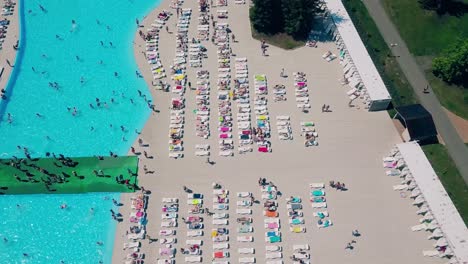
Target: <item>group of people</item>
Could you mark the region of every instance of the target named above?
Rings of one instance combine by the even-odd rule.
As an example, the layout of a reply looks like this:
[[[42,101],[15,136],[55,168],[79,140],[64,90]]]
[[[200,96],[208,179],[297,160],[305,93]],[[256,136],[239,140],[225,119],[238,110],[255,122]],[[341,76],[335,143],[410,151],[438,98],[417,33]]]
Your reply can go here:
[[[334,181],[330,181],[329,184],[329,185],[331,188],[335,188],[335,189],[343,191],[347,190],[347,189],[344,183],[337,182],[335,183]]]

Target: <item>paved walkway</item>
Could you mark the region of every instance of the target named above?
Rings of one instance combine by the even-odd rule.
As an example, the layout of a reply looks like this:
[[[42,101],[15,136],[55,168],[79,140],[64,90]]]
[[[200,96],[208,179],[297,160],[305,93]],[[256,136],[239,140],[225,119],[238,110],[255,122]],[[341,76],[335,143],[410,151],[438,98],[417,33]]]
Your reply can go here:
[[[432,115],[438,131],[446,145],[448,151],[455,163],[466,183],[468,184],[468,149],[464,144],[457,132],[444,111],[437,98],[430,87],[431,92],[424,95],[423,90],[428,84],[424,74],[417,64],[398,32],[396,28],[385,11],[380,0],[362,0],[370,14],[373,18],[383,37],[388,44],[393,43],[399,44],[391,49],[399,64],[413,88],[421,103]]]

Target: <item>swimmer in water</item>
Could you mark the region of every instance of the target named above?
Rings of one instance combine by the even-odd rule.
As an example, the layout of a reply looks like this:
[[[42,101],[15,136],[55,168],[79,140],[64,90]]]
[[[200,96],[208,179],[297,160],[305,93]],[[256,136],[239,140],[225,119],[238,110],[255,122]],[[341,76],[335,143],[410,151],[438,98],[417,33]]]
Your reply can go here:
[[[103,244],[103,242],[101,241],[97,241],[96,243],[97,245],[102,246]]]
[[[66,209],[67,208],[67,204],[64,203],[60,205],[61,210],[62,209]]]
[[[76,29],[77,25],[75,20],[72,20],[72,29],[69,31],[72,32]]]

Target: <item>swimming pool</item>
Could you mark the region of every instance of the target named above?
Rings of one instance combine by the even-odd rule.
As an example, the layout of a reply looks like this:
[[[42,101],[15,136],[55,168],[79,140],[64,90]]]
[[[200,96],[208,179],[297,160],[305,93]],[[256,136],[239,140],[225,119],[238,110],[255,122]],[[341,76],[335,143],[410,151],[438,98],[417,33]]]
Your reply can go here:
[[[72,0],[68,1],[55,0],[41,1],[22,1],[22,27],[21,42],[16,65],[8,85],[9,97],[8,103],[2,102],[0,109],[2,120],[0,124],[0,158],[24,155],[16,146],[28,146],[33,156],[42,156],[46,152],[54,152],[74,156],[108,155],[109,151],[124,154],[136,137],[135,129],[140,130],[149,116],[150,111],[143,97],[151,99],[146,82],[136,74],[137,68],[134,56],[132,41],[137,28],[136,19],[142,20],[144,15],[157,6],[161,0],[152,1],[132,0],[119,1],[105,0],[98,1],[88,0]],[[7,113],[11,114],[13,120],[11,124],[7,122]],[[73,107],[77,108],[77,115],[73,116]],[[97,106],[96,97],[100,100],[101,106]],[[50,86],[58,85],[58,89]],[[46,11],[40,10],[41,5]]]
[[[161,1],[124,0],[120,1],[104,0],[58,0],[24,1],[20,0],[21,32],[20,50],[7,88],[9,100],[0,104],[0,158],[25,155],[16,146],[27,146],[33,156],[42,156],[47,152],[61,153],[68,156],[108,155],[109,150],[123,156],[137,135],[134,129],[141,130],[150,112],[143,97],[152,98],[143,79],[137,77],[132,42],[136,28],[136,19],[142,20],[144,15],[157,6]],[[66,263],[111,263],[115,226],[109,212],[112,205],[104,196],[118,198],[118,194],[95,193],[75,195],[36,195],[0,196],[0,258],[3,263],[58,263],[62,260]],[[10,113],[13,119],[11,124],[6,121],[6,113]],[[62,202],[71,206],[65,210],[59,209]],[[101,108],[97,106],[96,98],[100,99]],[[73,115],[73,107],[77,107],[77,115]],[[103,246],[96,245],[96,241],[103,241]],[[48,85],[58,83],[58,89]]]
[[[101,261],[111,264],[113,245],[116,223],[111,217],[110,210],[118,211],[112,203],[112,198],[118,199],[118,194],[112,193],[95,193],[93,194],[69,195],[10,195],[1,197],[0,210],[0,258],[2,263],[59,263],[63,261],[67,263],[97,263]],[[59,207],[63,204],[67,204],[66,210]],[[103,242],[103,245],[98,245],[97,242]],[[27,253],[27,258],[22,254]]]

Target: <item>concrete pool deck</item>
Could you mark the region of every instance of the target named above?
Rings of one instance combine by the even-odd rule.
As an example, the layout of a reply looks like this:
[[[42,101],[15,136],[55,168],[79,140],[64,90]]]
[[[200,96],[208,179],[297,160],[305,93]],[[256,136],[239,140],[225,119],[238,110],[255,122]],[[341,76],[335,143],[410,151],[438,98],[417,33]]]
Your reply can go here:
[[[211,9],[214,16],[217,9],[227,9],[229,18],[224,20],[236,36],[237,43],[231,43],[233,53],[248,60],[250,86],[253,87],[253,74],[266,74],[269,90],[276,84],[284,84],[287,88],[287,102],[273,102],[272,95],[268,95],[268,106],[272,131],[272,153],[260,153],[256,151],[242,155],[235,153],[234,157],[219,157],[218,152],[216,96],[217,62],[215,45],[208,41],[201,42],[208,48],[208,59],[203,59],[203,68],[187,68],[188,80],[195,84],[196,69],[210,70],[211,92],[211,117],[210,121],[211,137],[206,140],[195,136],[195,93],[189,90],[185,92],[186,104],[184,143],[184,158],[175,160],[168,157],[169,106],[173,94],[154,90],[151,85],[152,77],[150,67],[143,55],[145,43],[136,33],[135,41],[135,54],[138,65],[150,88],[157,108],[160,112],[152,115],[142,131],[141,138],[151,146],[144,149],[134,145],[137,150],[146,150],[154,159],[141,159],[140,166],[146,166],[157,173],[151,175],[139,174],[140,185],[151,191],[147,212],[148,218],[147,233],[153,238],[160,238],[162,197],[179,197],[179,217],[176,229],[177,245],[176,263],[184,263],[184,257],[178,249],[185,246],[187,228],[182,222],[181,217],[187,217],[187,199],[182,187],[186,186],[195,192],[205,194],[204,207],[212,208],[212,183],[217,182],[230,191],[229,214],[230,247],[231,263],[238,263],[238,248],[254,247],[255,253],[256,263],[265,263],[264,219],[262,206],[257,204],[252,207],[254,243],[240,243],[236,241],[237,233],[236,192],[252,192],[254,197],[259,198],[261,194],[257,181],[260,176],[274,182],[283,195],[278,199],[281,224],[282,242],[277,244],[283,247],[283,259],[287,264],[293,251],[291,245],[309,243],[312,263],[442,263],[441,259],[423,257],[422,251],[431,249],[433,242],[427,240],[427,234],[411,232],[410,227],[419,223],[415,208],[391,188],[399,180],[385,176],[382,166],[382,159],[396,143],[400,143],[401,139],[386,112],[368,112],[362,109],[348,107],[347,89],[339,83],[343,73],[337,59],[329,63],[322,59],[322,54],[329,50],[337,50],[333,43],[319,43],[318,48],[304,47],[289,51],[273,47],[268,48],[268,57],[261,56],[260,43],[252,38],[248,16],[248,4],[236,5],[230,0],[228,6]],[[327,184],[331,180],[344,182],[349,190],[343,193],[326,187],[327,210],[334,225],[326,229],[319,229],[310,204],[308,184],[320,182]],[[303,200],[306,233],[294,234],[289,229],[285,197],[300,196]],[[309,114],[302,113],[296,106],[294,95],[292,73],[301,71],[307,74],[312,109]],[[130,200],[131,194],[124,194],[121,201],[125,204],[120,211],[126,219],[118,227],[115,241],[113,263],[121,263],[129,251],[122,251],[122,245],[126,242],[125,233],[129,226]],[[163,29],[160,34],[159,51],[163,65],[167,72],[174,58],[175,46],[175,34],[169,34]],[[316,123],[319,146],[305,148],[303,139],[300,135],[300,121],[312,121]],[[279,141],[274,118],[279,115],[290,115],[294,141]],[[210,263],[213,252],[210,234],[213,227],[210,217],[204,215],[204,236],[196,238],[203,240],[202,251],[203,263]],[[140,251],[146,254],[146,262],[154,263],[159,256],[161,245],[157,242],[150,244],[145,240]],[[195,37],[198,14],[198,1],[186,1],[182,8],[192,8],[191,24],[189,28],[189,38]],[[206,158],[194,156],[195,144],[210,144],[212,165],[206,164]],[[169,9],[170,1],[164,1],[142,23],[144,33],[162,9]],[[167,22],[170,31],[175,31],[176,15]],[[319,108],[324,104],[330,105],[332,112],[323,114]],[[343,249],[353,239],[357,241],[353,251]],[[363,237],[353,238],[351,232],[357,228]],[[279,78],[282,67],[290,77]],[[254,96],[251,88],[251,102]],[[235,127],[233,134],[238,135]],[[210,24],[210,35],[213,30]]]

